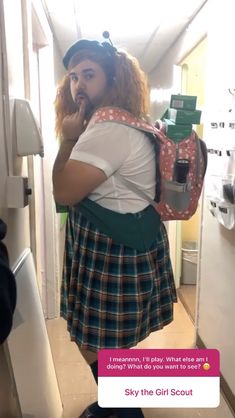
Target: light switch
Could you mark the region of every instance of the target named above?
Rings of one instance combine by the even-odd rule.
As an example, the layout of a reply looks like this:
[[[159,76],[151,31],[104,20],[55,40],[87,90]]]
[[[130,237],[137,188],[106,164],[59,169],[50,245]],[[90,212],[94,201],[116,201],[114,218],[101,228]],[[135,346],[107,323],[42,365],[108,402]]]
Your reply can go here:
[[[32,192],[28,185],[28,177],[14,176],[8,176],[7,179],[6,188],[7,186],[7,207],[10,208],[22,208],[28,205],[29,201],[28,197]]]

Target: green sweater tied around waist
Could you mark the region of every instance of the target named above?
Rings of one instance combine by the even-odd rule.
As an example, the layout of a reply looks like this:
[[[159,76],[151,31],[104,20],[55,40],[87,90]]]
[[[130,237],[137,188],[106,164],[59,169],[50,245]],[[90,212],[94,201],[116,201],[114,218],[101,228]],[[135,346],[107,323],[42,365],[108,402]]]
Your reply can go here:
[[[103,233],[110,237],[118,243],[135,249],[141,252],[148,251],[157,237],[159,230],[161,221],[160,220],[160,216],[151,205],[139,212],[122,214],[103,207],[87,198],[75,205],[75,206],[82,215]]]

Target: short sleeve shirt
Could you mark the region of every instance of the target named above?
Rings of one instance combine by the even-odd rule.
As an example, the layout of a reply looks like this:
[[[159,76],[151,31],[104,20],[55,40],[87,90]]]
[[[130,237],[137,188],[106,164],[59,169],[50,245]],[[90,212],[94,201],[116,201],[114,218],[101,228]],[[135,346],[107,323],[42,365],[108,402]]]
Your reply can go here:
[[[143,199],[127,188],[127,186],[122,184],[119,178],[114,175],[117,172],[140,188],[153,200],[155,193],[156,170],[155,163],[156,159],[153,145],[148,137],[142,132],[122,124],[114,122],[101,122],[103,123],[89,124],[86,130],[80,137],[73,149],[70,158],[71,159],[84,162],[92,165],[104,171],[108,179],[100,185],[88,196],[91,200],[95,201],[104,207],[122,213],[135,213],[142,210],[149,205],[148,201]]]

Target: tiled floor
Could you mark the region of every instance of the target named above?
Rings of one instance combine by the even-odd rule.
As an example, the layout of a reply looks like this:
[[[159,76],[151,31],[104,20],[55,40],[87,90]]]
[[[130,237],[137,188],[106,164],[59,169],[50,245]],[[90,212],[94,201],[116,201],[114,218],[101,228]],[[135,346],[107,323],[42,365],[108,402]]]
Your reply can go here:
[[[51,344],[54,361],[64,409],[64,413],[63,418],[78,418],[82,410],[90,403],[97,399],[97,389],[89,368],[79,353],[75,343],[70,342],[68,334],[66,330],[66,324],[63,319],[47,320],[47,325],[49,337]],[[143,342],[138,345],[138,348],[193,348],[195,341],[195,333],[193,324],[187,314],[182,304],[179,302],[175,307],[175,321],[160,331],[153,333]],[[144,409],[145,418],[234,418],[222,396],[221,397],[221,402],[219,407],[214,409],[172,409],[168,408],[162,409],[158,408],[156,409],[148,408]]]

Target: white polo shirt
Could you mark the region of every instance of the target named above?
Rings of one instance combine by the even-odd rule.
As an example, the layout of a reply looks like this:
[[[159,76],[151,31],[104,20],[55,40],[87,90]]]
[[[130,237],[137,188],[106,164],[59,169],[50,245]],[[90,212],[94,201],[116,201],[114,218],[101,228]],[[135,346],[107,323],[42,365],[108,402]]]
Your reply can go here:
[[[101,122],[103,123],[89,124],[86,130],[80,137],[78,141],[75,145],[70,156],[70,159],[84,162],[92,165],[104,171],[108,178],[89,195],[89,198],[104,207],[120,213],[134,213],[142,210],[150,204],[130,190],[115,176],[115,172],[117,172],[143,190],[149,197],[153,199],[155,195],[156,169],[156,159],[153,145],[148,137],[142,132],[135,129],[116,122]]]

